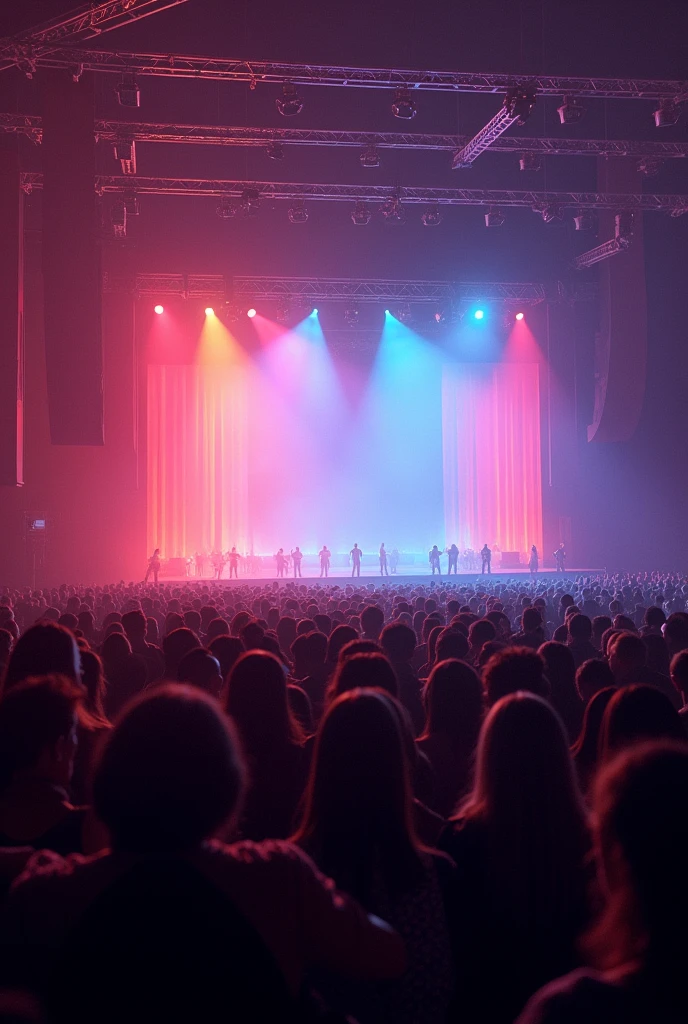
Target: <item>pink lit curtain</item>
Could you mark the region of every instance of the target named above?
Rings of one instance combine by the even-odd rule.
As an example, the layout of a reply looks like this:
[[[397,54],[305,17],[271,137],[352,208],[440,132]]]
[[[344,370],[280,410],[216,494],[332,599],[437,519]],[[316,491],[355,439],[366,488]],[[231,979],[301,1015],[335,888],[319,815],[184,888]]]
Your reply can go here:
[[[542,509],[540,431],[539,367],[536,363],[504,363],[500,364],[457,364],[444,366],[442,387],[445,520],[447,543],[456,542],[461,549],[499,546],[502,551],[519,551],[523,557],[534,543],[542,556]]]
[[[227,550],[234,545],[242,552],[248,551],[247,389],[245,376],[238,368],[229,366],[150,365],[148,369],[148,436],[148,549],[159,547],[164,558],[188,556],[198,551]]]

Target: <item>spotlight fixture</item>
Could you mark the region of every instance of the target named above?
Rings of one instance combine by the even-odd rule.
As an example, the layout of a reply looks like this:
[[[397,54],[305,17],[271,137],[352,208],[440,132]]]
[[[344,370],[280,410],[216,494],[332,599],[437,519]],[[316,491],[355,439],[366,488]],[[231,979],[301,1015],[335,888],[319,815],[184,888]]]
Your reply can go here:
[[[354,224],[358,226],[364,226],[369,224],[372,218],[372,214],[368,204],[363,201],[357,201],[351,214],[351,219]]]
[[[540,154],[532,152],[524,152],[519,159],[519,167],[521,171],[540,171],[542,166],[542,162]]]
[[[285,300],[280,300],[277,305],[276,310],[275,317],[276,323],[285,324],[289,318],[290,310],[289,303]]]
[[[500,227],[504,225],[506,219],[503,213],[498,208],[491,208],[484,214],[485,223],[486,227],[490,228],[495,227]]]
[[[154,306],[154,312],[159,315],[163,314],[165,308],[161,305],[159,304]]]
[[[226,302],[223,313],[223,317],[226,322],[235,323],[240,319],[241,311],[236,305],[230,302]]]
[[[631,246],[634,232],[634,217],[632,212],[623,212],[615,216],[615,238],[618,244],[621,249],[627,249]]]
[[[359,161],[362,167],[367,168],[378,168],[380,165],[380,158],[378,150],[373,146],[369,147],[369,148],[362,150],[359,157]]]
[[[440,226],[442,219],[442,214],[440,208],[437,206],[433,206],[426,209],[421,216],[421,221],[424,226]]]
[[[392,196],[381,205],[380,211],[385,221],[389,223],[403,223],[405,220],[405,214],[400,200],[398,196]]]
[[[432,323],[438,326],[446,324],[448,319],[446,314],[444,310],[438,308],[432,315]]]
[[[140,107],[140,90],[136,79],[133,73],[124,73],[122,79],[115,89],[118,99],[119,105],[127,107]]]
[[[222,196],[216,210],[217,216],[223,219],[230,219],[235,217],[237,210],[236,205],[230,196]]]
[[[136,154],[135,143],[133,139],[118,139],[114,145],[114,158],[120,162],[122,173],[132,175],[136,174]]]
[[[127,213],[127,217],[140,215],[140,205],[138,196],[134,193],[130,193],[123,196],[123,200]]]
[[[282,95],[276,98],[275,104],[278,111],[282,116],[294,116],[300,114],[304,105],[303,101],[299,95],[295,84],[291,83],[285,83],[282,88]]]
[[[584,116],[587,110],[573,96],[565,96],[561,105],[557,110],[561,124],[569,124],[578,123]]]
[[[545,223],[550,223],[556,220],[563,220],[563,209],[555,204],[549,204],[542,207],[535,207],[535,212],[539,213]]]
[[[406,88],[400,88],[396,90],[392,106],[392,112],[395,117],[402,119],[410,120],[416,116],[417,110],[415,101],[412,97],[410,91]]]
[[[677,124],[680,118],[681,111],[677,103],[671,99],[666,99],[661,101],[658,109],[653,112],[653,115],[656,127],[665,127]]]
[[[110,219],[113,231],[114,237],[120,239],[126,238],[127,234],[127,213],[124,201],[115,201],[110,208]]]
[[[318,313],[318,309],[315,307],[311,310],[310,315],[316,316]]]
[[[396,319],[402,323],[407,325],[411,323],[413,319],[413,316],[410,305],[405,303],[399,306],[396,312]]]
[[[646,156],[640,159],[637,166],[638,172],[648,177],[653,177],[657,176],[663,165],[663,160],[647,156]]]
[[[247,316],[248,318],[253,319],[257,314],[257,312],[255,308],[249,308],[247,311]]]
[[[475,310],[473,315],[476,320],[480,320],[484,319],[485,314],[483,310],[479,308]]]
[[[298,200],[288,209],[288,217],[291,224],[302,224],[307,222],[309,215],[304,203],[302,200]]]
[[[241,199],[241,208],[244,215],[248,217],[257,216],[260,203],[260,193],[255,189],[247,189],[242,192]]]
[[[348,326],[353,327],[357,325],[359,321],[359,311],[357,307],[347,307],[344,312],[344,320]]]
[[[204,311],[206,316],[210,317],[214,316],[214,309],[211,307],[206,307]]]
[[[515,315],[515,319],[516,321],[520,321],[524,320],[524,313],[522,312],[517,312]]]
[[[594,229],[595,225],[595,218],[594,214],[586,210],[579,210],[573,219],[576,232],[577,231],[589,231]]]
[[[534,91],[530,88],[519,86],[509,90],[504,97],[503,105],[510,117],[514,117],[518,118],[518,124],[523,125],[528,119],[535,105],[535,96]]]
[[[265,152],[267,157],[272,160],[284,160],[285,152],[283,145],[279,142],[273,141],[266,146]]]

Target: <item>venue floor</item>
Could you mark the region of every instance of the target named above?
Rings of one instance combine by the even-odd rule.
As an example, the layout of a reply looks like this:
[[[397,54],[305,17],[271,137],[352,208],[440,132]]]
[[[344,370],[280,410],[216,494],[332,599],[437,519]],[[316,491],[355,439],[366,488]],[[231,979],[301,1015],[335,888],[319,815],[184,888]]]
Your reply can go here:
[[[308,585],[320,584],[345,586],[354,580],[363,582],[368,586],[381,582],[387,585],[439,584],[471,585],[481,581],[488,581],[504,583],[508,580],[526,580],[532,578],[529,569],[525,568],[493,573],[485,576],[468,572],[434,577],[426,571],[419,569],[382,577],[371,569],[362,571],[360,577],[351,577],[350,573],[330,573],[329,577],[322,578],[317,574],[306,574],[296,578],[296,582]],[[223,586],[259,585],[272,582],[282,585],[295,582],[295,578],[291,576],[282,578],[266,575],[255,577],[240,575],[238,579],[224,577],[218,581],[209,577],[181,576],[169,577],[160,574],[160,582],[165,584],[174,583],[198,583],[219,584]],[[563,574],[548,569],[538,573],[537,580],[551,584],[557,581],[596,573],[601,570],[570,568]]]

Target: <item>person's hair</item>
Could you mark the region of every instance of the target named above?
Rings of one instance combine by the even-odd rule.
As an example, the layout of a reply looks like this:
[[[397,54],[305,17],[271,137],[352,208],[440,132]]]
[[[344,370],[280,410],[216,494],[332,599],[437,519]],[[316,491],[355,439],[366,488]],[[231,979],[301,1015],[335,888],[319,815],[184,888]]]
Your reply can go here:
[[[65,675],[49,674],[41,677],[30,677],[18,682],[4,693],[0,702],[0,792],[5,788],[17,772],[31,770],[37,763],[43,751],[57,743],[60,738],[68,736],[73,728],[76,714],[83,696],[83,688]]]
[[[668,648],[666,642],[662,636],[654,633],[649,633],[641,638],[646,649],[646,664],[650,669],[663,675],[668,677],[670,670],[670,658]]]
[[[575,685],[581,700],[588,703],[600,690],[615,686],[614,676],[607,662],[601,659],[588,659],[576,670]]]
[[[623,631],[612,639],[608,646],[608,656],[614,655],[625,664],[634,668],[638,668],[645,665],[647,654],[646,648],[642,638],[638,634]]]
[[[242,641],[237,637],[233,637],[229,635],[222,634],[213,637],[208,645],[208,649],[219,662],[223,679],[227,678],[229,672],[244,650]]]
[[[323,633],[316,629],[304,634],[297,636],[291,646],[290,652],[295,660],[317,663],[324,665],[326,659],[327,649],[327,638]]]
[[[644,623],[649,627],[661,627],[666,621],[666,616],[662,608],[655,606],[651,606],[645,610],[644,617]]]
[[[340,624],[334,628],[328,639],[326,661],[330,664],[336,664],[341,650],[344,645],[353,640],[358,639],[358,633],[352,626],[345,624]]]
[[[593,637],[601,641],[601,639],[606,630],[612,628],[612,620],[610,616],[606,615],[597,615],[592,620]]]
[[[604,631],[600,639],[601,652],[604,657],[608,657],[610,644],[612,640],[622,632],[621,630],[613,626],[611,626]]]
[[[291,744],[300,744],[303,739],[302,731],[289,706],[286,675],[283,665],[275,655],[265,651],[254,650],[243,654],[234,665],[229,675],[224,694],[224,707],[236,724],[245,753],[250,760]]]
[[[144,637],[146,632],[146,618],[142,610],[135,609],[122,615],[121,622],[127,635],[139,636]]]
[[[81,681],[85,690],[83,704],[95,721],[107,725],[107,719],[104,708],[104,703],[106,688],[105,677],[101,660],[95,652],[85,649],[81,653]]]
[[[484,697],[482,683],[476,671],[463,661],[455,658],[441,661],[434,666],[423,691],[423,697],[426,710],[426,723],[422,739],[438,733],[448,735],[454,745],[466,750],[474,750],[477,741],[484,710]]]
[[[580,613],[576,613],[569,618],[567,623],[569,634],[572,640],[590,640],[592,636],[592,621],[587,615]]]
[[[374,605],[369,605],[363,609],[360,616],[362,628],[365,632],[370,631],[378,634],[383,628],[385,616],[383,610]]]
[[[522,627],[524,632],[529,632],[541,627],[542,625],[542,616],[539,610],[533,607],[526,607],[522,616]]]
[[[219,636],[230,636],[230,629],[229,624],[226,619],[219,617],[214,617],[208,624],[206,631],[207,640],[210,641]]]
[[[490,620],[485,618],[472,622],[469,628],[469,641],[471,646],[481,648],[484,643],[494,640],[497,636],[497,631],[495,626]]]
[[[600,737],[599,759],[602,764],[624,748],[645,740],[662,739],[685,740],[685,732],[680,717],[668,697],[657,688],[647,685],[630,685],[618,689],[605,711]]]
[[[215,701],[195,688],[173,684],[167,684],[141,696],[129,704],[105,743],[95,773],[93,789],[94,807],[98,816],[109,829],[113,849],[128,852],[175,852],[193,848],[204,839],[212,836],[236,812],[243,789],[244,768],[234,730]]]
[[[163,639],[162,646],[165,662],[165,671],[167,678],[172,679],[176,678],[179,665],[184,655],[198,646],[198,638],[193,631],[185,627],[180,627],[167,634]]]
[[[588,937],[587,948],[601,968],[612,969],[631,963],[647,965],[652,971],[658,990],[682,991],[684,987],[688,936],[685,925],[688,914],[688,889],[685,884],[685,866],[688,860],[688,747],[666,741],[641,744],[624,752],[603,768],[596,781],[594,796],[596,843],[599,859],[606,868],[608,900],[601,918]],[[619,871],[619,858],[624,865]]]
[[[571,750],[576,766],[581,787],[586,787],[590,777],[597,764],[600,742],[600,734],[605,712],[610,701],[617,691],[613,685],[597,691],[591,698],[586,706],[580,733]]]
[[[75,637],[67,628],[51,622],[42,622],[31,626],[17,641],[8,660],[0,692],[5,693],[13,686],[27,678],[51,675],[61,675],[79,683],[77,674],[79,658]]]
[[[435,648],[435,664],[450,659],[465,659],[469,651],[469,644],[465,635],[452,627],[445,627],[438,636]]]
[[[670,669],[671,678],[677,690],[683,695],[688,694],[688,650],[683,650],[674,656],[671,662]]]
[[[508,647],[492,656],[484,668],[483,675],[488,705],[493,705],[504,696],[520,691],[528,691],[544,697],[548,695],[548,689],[544,679],[544,661],[538,653],[527,647]]]
[[[415,883],[422,868],[412,822],[412,798],[407,761],[398,714],[394,709],[394,698],[378,690],[353,690],[342,694],[329,708],[317,734],[302,823],[293,840],[306,849],[323,872],[334,879],[338,886],[368,905],[381,876],[392,892],[404,891]]]
[[[684,612],[675,612],[669,615],[664,628],[664,637],[670,648],[681,649],[688,649],[688,614]]]
[[[575,685],[575,660],[570,648],[555,641],[547,641],[537,650],[545,664],[545,671],[550,687],[549,699],[555,709],[559,713],[571,739],[575,739],[580,727],[582,716],[582,707],[580,698]]]
[[[458,814],[465,821],[482,825],[487,843],[487,859],[492,875],[489,883],[491,899],[501,901],[507,914],[539,934],[557,935],[559,925],[570,927],[573,908],[580,906],[584,888],[583,866],[589,843],[584,805],[578,788],[562,722],[546,701],[531,693],[514,693],[495,703],[483,725],[478,746],[474,787]]]
[[[409,661],[413,656],[416,645],[416,634],[412,628],[401,622],[394,622],[386,625],[382,632],[380,640],[382,648],[392,661]]]
[[[381,645],[375,641],[363,639],[356,639],[348,642],[341,648],[337,664],[340,665],[354,656],[360,654],[383,654]]]
[[[396,697],[398,693],[398,685],[395,673],[387,657],[381,652],[374,653],[358,653],[339,662],[327,692],[327,702],[330,703],[343,693],[354,689],[367,688],[379,688]]]
[[[114,665],[123,663],[132,653],[131,645],[127,637],[122,633],[111,633],[111,634],[105,638],[101,646],[101,657],[106,668]]]
[[[185,683],[196,686],[204,692],[214,697],[218,697],[222,683],[221,672],[217,658],[204,648],[196,647],[183,656],[179,664],[177,672],[177,680],[181,683]]]

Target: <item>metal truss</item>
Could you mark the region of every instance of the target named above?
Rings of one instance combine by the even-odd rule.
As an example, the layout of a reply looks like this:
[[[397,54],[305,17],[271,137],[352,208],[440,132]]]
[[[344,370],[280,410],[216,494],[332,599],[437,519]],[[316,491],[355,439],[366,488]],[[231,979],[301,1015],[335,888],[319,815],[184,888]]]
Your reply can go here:
[[[688,98],[688,82],[680,80],[562,76],[536,76],[524,82],[522,77],[503,73],[470,73],[455,71],[363,68],[230,59],[174,54],[151,54],[78,49],[69,47],[36,57],[36,65],[48,67],[71,67],[77,63],[85,70],[114,73],[134,72],[145,75],[247,82],[253,88],[259,83],[310,85],[386,89],[402,87],[423,91],[502,93],[520,84],[528,85],[540,95],[562,96],[567,95],[627,99],[663,99],[684,100]]]
[[[139,273],[132,277],[106,275],[104,281],[105,291],[130,291],[139,296],[176,296],[184,298],[222,299],[239,303],[252,301],[299,300],[336,302],[340,301],[373,302],[454,303],[481,301],[516,302],[523,305],[535,305],[549,298],[545,284],[528,282],[446,282],[438,281],[370,280],[350,278],[310,278],[236,277],[228,280],[222,275],[196,275]]]
[[[520,115],[516,113],[506,103],[477,134],[459,149],[455,152],[452,163],[452,169],[465,168],[471,166],[477,157],[492,146],[503,134],[507,129],[520,120]]]
[[[109,0],[100,4],[92,4],[43,23],[13,39],[0,40],[0,70],[17,64],[30,74],[35,70],[36,61],[53,52],[56,45],[66,42],[87,40],[182,3],[188,0]],[[72,60],[71,65],[78,63]]]
[[[97,120],[94,127],[97,138],[112,143],[124,137],[140,142],[152,142],[253,147],[262,147],[276,141],[289,145],[310,146],[424,150],[431,151],[454,151],[467,143],[468,136],[430,134],[362,132],[336,130],[144,123],[110,120]],[[688,157],[688,143],[659,141],[510,137],[498,137],[490,146],[491,151],[519,154],[527,151],[543,155],[565,156],[576,155],[588,156],[611,155],[668,159]],[[40,143],[42,132],[42,120],[40,116],[0,113],[0,131],[23,134]]]
[[[430,204],[458,206],[526,207],[540,211],[547,206],[613,210],[617,212],[627,210],[667,212],[676,217],[688,212],[688,194],[643,194],[462,189],[417,187],[404,187],[303,183],[142,177],[128,176],[96,176],[95,185],[97,193],[154,194],[240,198],[244,192],[258,193],[260,200],[297,200],[381,203],[396,197],[402,204]],[[26,172],[21,175],[21,185],[27,193],[42,186],[42,173]]]
[[[589,267],[601,261],[617,254],[628,250],[629,246],[629,240],[622,238],[614,238],[602,244],[577,256],[573,261],[573,266],[577,269],[581,269]]]

